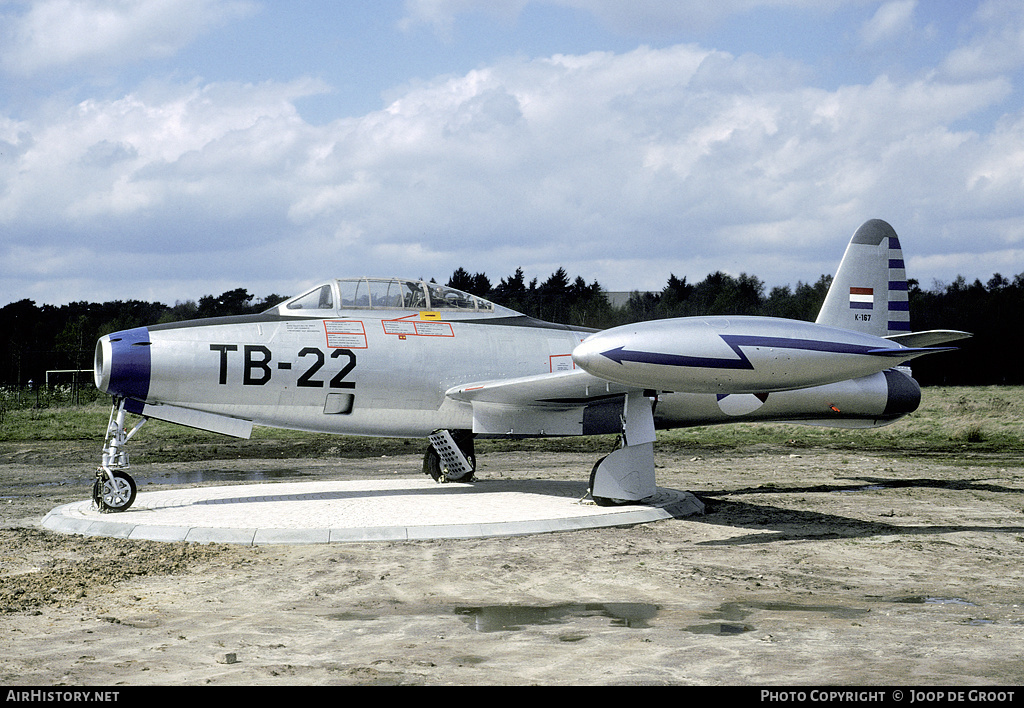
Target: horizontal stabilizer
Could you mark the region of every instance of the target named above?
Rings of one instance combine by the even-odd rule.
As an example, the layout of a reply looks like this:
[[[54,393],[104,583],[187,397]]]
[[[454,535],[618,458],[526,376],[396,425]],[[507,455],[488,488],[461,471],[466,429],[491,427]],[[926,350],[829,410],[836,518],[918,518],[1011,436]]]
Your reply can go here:
[[[253,425],[251,421],[165,404],[147,404],[130,399],[126,401],[125,408],[128,412],[145,417],[244,439],[250,438]]]
[[[972,333],[954,330],[931,330],[927,331],[887,335],[885,338],[907,347],[933,347],[937,345],[972,337]]]
[[[955,351],[956,347],[921,347],[915,348],[904,347],[892,349],[874,349],[867,352],[873,355],[894,358],[904,360],[908,360],[929,354],[950,351]]]

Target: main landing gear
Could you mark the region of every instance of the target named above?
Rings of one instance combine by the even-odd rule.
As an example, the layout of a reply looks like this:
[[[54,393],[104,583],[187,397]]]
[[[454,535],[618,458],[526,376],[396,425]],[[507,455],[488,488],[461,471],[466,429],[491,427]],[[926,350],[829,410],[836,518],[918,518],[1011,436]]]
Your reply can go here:
[[[589,493],[595,504],[605,506],[635,504],[657,494],[653,449],[656,436],[653,415],[656,398],[653,392],[629,393],[624,398],[620,420],[621,430],[618,448],[598,461],[592,469],[589,481]],[[475,457],[472,432],[468,430],[439,430],[428,436],[430,445],[424,457],[423,471],[437,482],[473,482],[475,470]]]
[[[590,477],[590,495],[597,506],[610,506],[634,504],[656,493],[653,447],[655,439],[653,412],[656,398],[646,393],[630,393],[625,397],[621,419],[622,432],[619,439],[620,447],[610,454],[602,458],[594,465]]]
[[[423,472],[439,483],[452,482],[473,482],[475,470],[475,456],[472,432],[467,430],[455,430],[451,431],[441,429],[428,436],[430,445],[424,457]]]
[[[654,473],[653,443],[643,443],[636,445],[628,445],[623,442],[621,447],[610,454],[598,460],[592,468],[589,485],[590,496],[597,506],[615,506],[635,504],[655,493]]]
[[[101,513],[120,512],[127,510],[135,501],[137,490],[136,483],[130,474],[126,471],[129,467],[129,459],[124,447],[127,442],[142,426],[149,419],[144,417],[129,431],[125,431],[125,399],[115,399],[113,403],[101,458],[101,464],[97,471],[92,493],[93,500]]]

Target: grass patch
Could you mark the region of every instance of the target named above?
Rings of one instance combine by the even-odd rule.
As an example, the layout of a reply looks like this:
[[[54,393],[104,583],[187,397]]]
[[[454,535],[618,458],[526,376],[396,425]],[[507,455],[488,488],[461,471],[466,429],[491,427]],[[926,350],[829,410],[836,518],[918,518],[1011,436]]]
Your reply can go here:
[[[669,431],[659,434],[659,446],[663,448],[670,445],[731,449],[760,445],[799,448],[821,448],[845,451],[885,451],[900,450],[917,453],[980,452],[1024,452],[1024,387],[935,387],[924,389],[920,409],[887,427],[861,430],[769,423],[745,423]]]
[[[920,409],[892,425],[879,429],[854,430],[771,423],[744,423],[660,431],[658,438],[661,451],[735,449],[757,447],[822,448],[854,452],[899,450],[916,453],[979,452],[1024,452],[1024,387],[945,387],[924,389]],[[315,457],[324,456],[359,457],[372,455],[418,453],[425,449],[425,440],[344,436],[255,427],[251,441],[238,440],[151,419],[130,444],[136,453],[143,453],[151,461],[163,459],[201,459],[247,457]],[[90,441],[101,447],[109,416],[109,402],[101,399],[87,404],[5,410],[0,426],[0,442]],[[613,449],[615,436],[529,440],[479,440],[477,452],[530,450],[605,453]]]

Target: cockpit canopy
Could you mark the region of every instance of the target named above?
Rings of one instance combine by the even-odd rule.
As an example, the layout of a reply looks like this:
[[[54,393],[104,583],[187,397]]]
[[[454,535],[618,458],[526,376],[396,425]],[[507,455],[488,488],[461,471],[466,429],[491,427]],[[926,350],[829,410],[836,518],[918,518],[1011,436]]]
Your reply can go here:
[[[445,286],[424,281],[393,278],[352,278],[331,280],[272,309],[286,315],[299,315],[312,310],[338,310],[361,309],[388,310],[438,310],[480,314],[501,312],[508,315],[512,311],[470,294]]]

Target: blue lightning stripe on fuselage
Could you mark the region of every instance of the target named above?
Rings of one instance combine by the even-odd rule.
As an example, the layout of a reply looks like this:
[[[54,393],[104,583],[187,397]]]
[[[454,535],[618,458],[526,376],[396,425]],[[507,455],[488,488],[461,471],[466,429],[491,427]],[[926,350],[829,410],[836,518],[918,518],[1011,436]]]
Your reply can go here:
[[[738,359],[727,359],[712,357],[699,357],[632,350],[621,347],[602,352],[602,355],[618,363],[629,362],[681,367],[744,370],[752,370],[754,367],[740,347],[761,347],[815,351],[837,354],[847,354],[896,357],[913,350],[903,348],[883,349],[867,346],[814,340],[745,335],[721,335],[721,339],[736,353]]]

